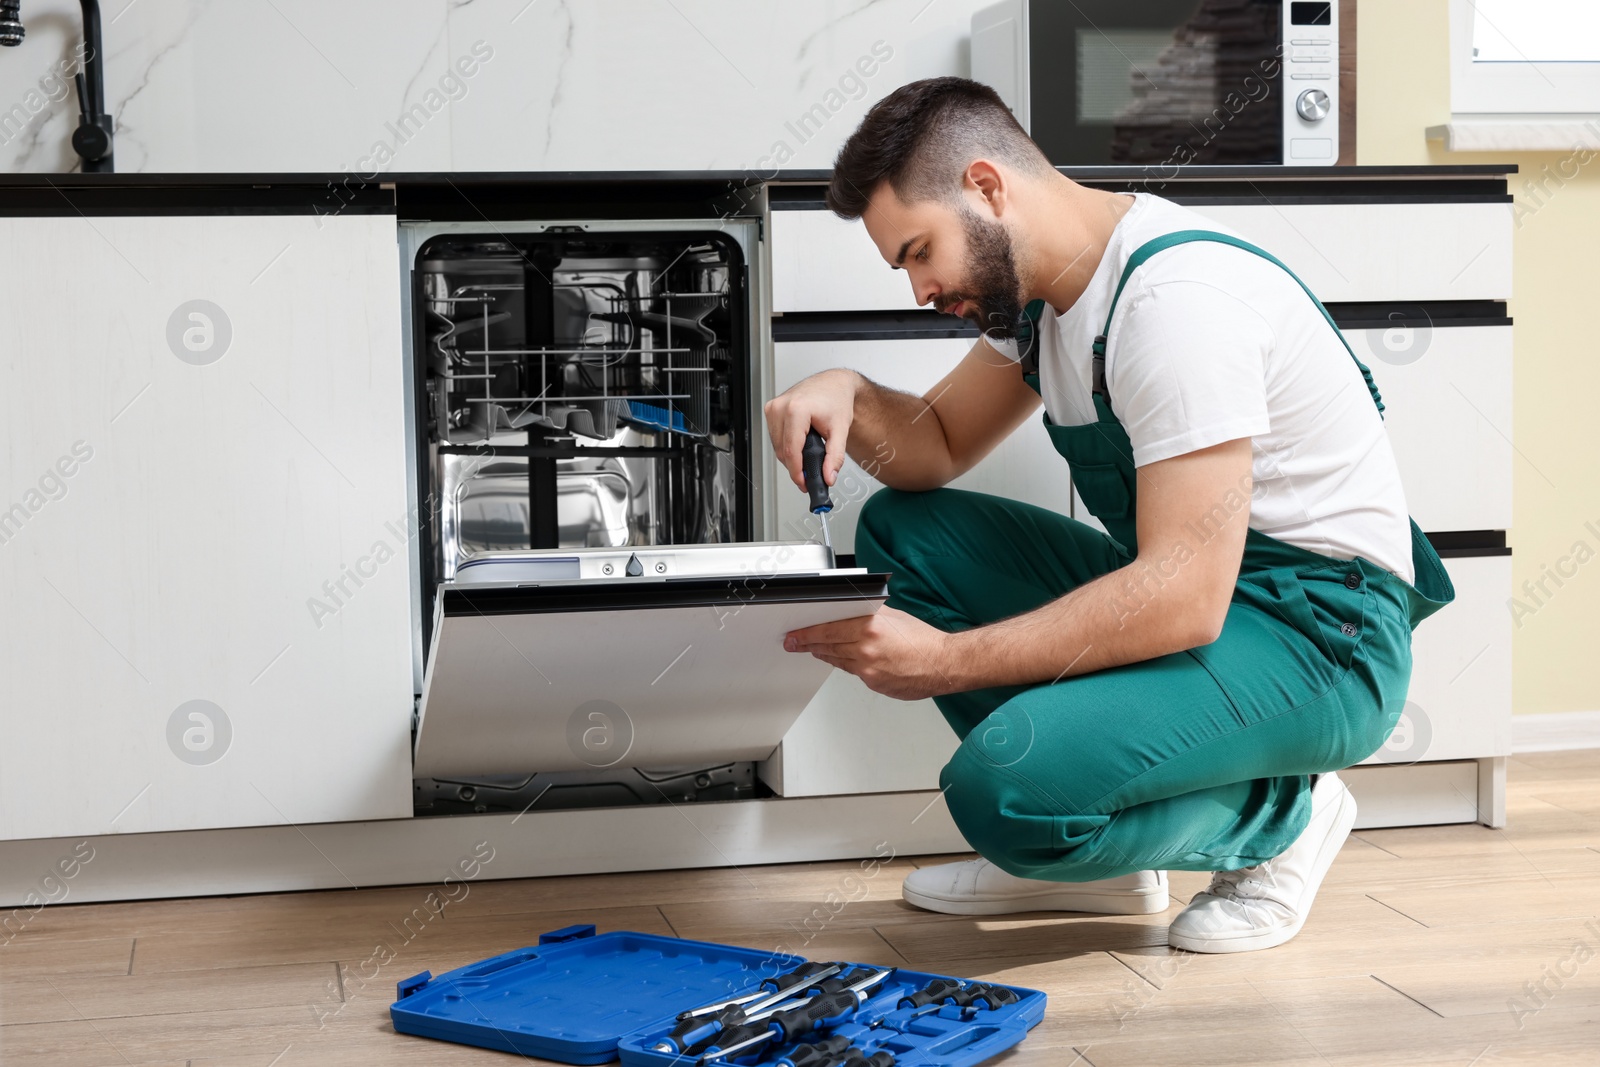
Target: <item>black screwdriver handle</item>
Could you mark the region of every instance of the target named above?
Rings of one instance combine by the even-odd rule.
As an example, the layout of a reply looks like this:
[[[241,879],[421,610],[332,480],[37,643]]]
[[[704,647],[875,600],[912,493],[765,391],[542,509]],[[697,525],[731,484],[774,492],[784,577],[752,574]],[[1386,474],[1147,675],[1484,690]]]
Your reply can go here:
[[[1012,988],[990,983],[975,983],[964,990],[968,997],[968,1003],[973,1004],[983,1000],[989,1009],[997,1009],[1019,1001],[1020,997]]]
[[[825,1066],[828,1067],[894,1067],[895,1059],[892,1053],[884,1048],[868,1055],[858,1048],[851,1048]]]
[[[810,978],[815,975],[826,970],[833,965],[814,961],[807,961],[786,974],[768,978],[763,980],[761,986],[776,990],[785,988],[798,981]]]
[[[903,1008],[910,1007],[914,1008],[942,1002],[955,996],[962,988],[959,982],[945,978],[936,978],[921,990],[900,999],[898,1007]]]
[[[852,1046],[851,1039],[843,1035],[835,1034],[814,1043],[798,1045],[785,1056],[776,1062],[776,1067],[825,1067]]]
[[[758,1037],[769,1037],[772,1031],[765,1021],[757,1023],[748,1023],[731,1026],[682,1050],[686,1055],[699,1056],[703,1059],[713,1057],[720,1051],[746,1042]]]
[[[721,1009],[715,1013],[685,1018],[679,1021],[665,1039],[675,1051],[681,1051],[744,1021],[746,1013],[741,1006],[733,1005]]]
[[[826,447],[823,437],[814,429],[809,429],[802,450],[803,471],[806,487],[810,497],[810,511],[814,513],[831,510],[832,505],[828,487],[823,476],[823,464],[826,454]]]
[[[839,992],[818,995],[796,1008],[776,1013],[764,1021],[782,1042],[790,1042],[809,1032],[846,1021],[851,1018],[861,1002],[854,993]]]
[[[814,984],[813,989],[820,993],[833,993],[845,991],[853,991],[850,987],[877,973],[872,967],[861,967],[846,973],[824,979]]]

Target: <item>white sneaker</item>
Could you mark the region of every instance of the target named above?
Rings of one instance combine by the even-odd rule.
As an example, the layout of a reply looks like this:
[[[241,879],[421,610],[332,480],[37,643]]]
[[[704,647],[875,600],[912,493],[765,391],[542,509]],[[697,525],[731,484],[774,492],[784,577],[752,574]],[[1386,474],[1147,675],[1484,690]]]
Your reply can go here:
[[[1127,915],[1156,913],[1166,910],[1169,904],[1167,874],[1163,871],[1146,871],[1110,879],[1073,883],[1023,878],[1010,875],[987,860],[979,859],[916,869],[904,879],[902,890],[903,899],[919,908],[947,914],[990,915],[1049,910]]]
[[[1305,830],[1286,851],[1266,862],[1239,870],[1215,873],[1209,889],[1197,894],[1169,926],[1169,945],[1193,952],[1228,953],[1270,948],[1287,942],[1299,932],[1325,875],[1351,831],[1356,815],[1356,803],[1344,783],[1333,773],[1318,775],[1311,793],[1312,816]]]

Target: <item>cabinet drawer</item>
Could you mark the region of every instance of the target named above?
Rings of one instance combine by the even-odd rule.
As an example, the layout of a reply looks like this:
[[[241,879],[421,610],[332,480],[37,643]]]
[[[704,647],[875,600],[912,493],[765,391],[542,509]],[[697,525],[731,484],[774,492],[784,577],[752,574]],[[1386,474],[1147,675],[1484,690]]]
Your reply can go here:
[[[783,210],[771,212],[773,311],[846,311],[915,309],[917,305],[906,272],[891,269],[880,256],[861,222],[842,220],[827,210]]]
[[[1228,227],[1276,256],[1300,277],[1323,302],[1421,300],[1505,300],[1512,295],[1512,204],[1507,203],[1285,204],[1196,205],[1192,210]]]
[[[922,395],[955,367],[974,343],[967,338],[830,342],[785,342],[774,345],[774,393],[780,393],[807,376],[834,367],[852,368],[882,385]],[[1003,496],[1068,514],[1072,497],[1067,463],[1053,449],[1039,415],[1035,413],[980,463],[950,484],[954,487]],[[835,506],[829,517],[830,533],[836,553],[853,553],[859,508],[882,484],[848,458],[831,493]],[[808,513],[808,499],[776,468],[770,479],[775,488],[779,537],[792,539],[817,536],[816,520]]]
[[[1511,617],[1505,604],[1511,588],[1511,556],[1454,557],[1444,561],[1457,591],[1456,601],[1420,624],[1413,637],[1413,670],[1404,717],[1387,743],[1365,763],[1394,763],[1477,758],[1509,754],[1511,703]]]
[[[1510,203],[1408,203],[1400,204],[1252,204],[1196,205],[1191,210],[1235,231],[1280,258],[1325,302],[1453,300],[1506,300],[1512,295],[1512,216]],[[840,311],[909,309],[917,306],[905,273],[888,269],[859,221],[845,221],[824,210],[781,210],[772,212],[772,278],[774,311]]]
[[[1385,402],[1385,421],[1403,482],[1410,514],[1426,532],[1509,529],[1512,521],[1512,326],[1443,327],[1409,332],[1409,336],[1377,329],[1345,331],[1352,347],[1372,371]]]

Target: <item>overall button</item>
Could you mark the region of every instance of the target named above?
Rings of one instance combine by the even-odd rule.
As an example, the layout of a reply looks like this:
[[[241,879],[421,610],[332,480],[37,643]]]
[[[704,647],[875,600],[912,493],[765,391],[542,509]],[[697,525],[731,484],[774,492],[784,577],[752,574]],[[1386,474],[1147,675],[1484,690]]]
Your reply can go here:
[[[1344,584],[1347,589],[1354,590],[1358,588],[1362,582],[1359,573],[1349,573],[1344,580]]]
[[[1354,624],[1348,623],[1343,623],[1340,628],[1341,633],[1347,637],[1355,637],[1359,632],[1359,627]]]

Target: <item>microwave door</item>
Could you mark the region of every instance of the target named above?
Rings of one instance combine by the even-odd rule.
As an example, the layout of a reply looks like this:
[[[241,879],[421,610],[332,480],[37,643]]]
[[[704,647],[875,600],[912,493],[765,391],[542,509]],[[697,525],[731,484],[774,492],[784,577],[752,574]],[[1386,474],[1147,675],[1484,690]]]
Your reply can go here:
[[[620,767],[670,767],[702,762],[758,760],[769,756],[834,668],[813,656],[783,650],[782,635],[800,627],[873,613],[887,600],[887,575],[853,570],[818,574],[550,583],[536,586],[484,585],[442,587],[415,740],[414,777],[444,778]]]
[[[1144,0],[1138,3],[1080,0],[1073,4],[1035,3],[1028,4],[1028,65],[1031,80],[1030,133],[1055,165],[1135,164],[1142,165],[1282,163],[1282,109],[1278,87],[1282,34],[1282,0]]]

